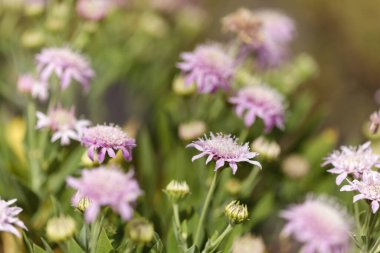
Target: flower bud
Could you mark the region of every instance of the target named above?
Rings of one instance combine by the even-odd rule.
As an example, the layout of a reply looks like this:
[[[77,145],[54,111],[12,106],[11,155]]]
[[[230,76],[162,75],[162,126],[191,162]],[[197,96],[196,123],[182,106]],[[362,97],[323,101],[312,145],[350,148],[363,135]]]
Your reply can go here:
[[[63,2],[62,3],[56,4],[49,12],[49,16],[48,16],[46,25],[49,30],[54,31],[60,31],[64,29],[66,24],[67,24],[67,20],[70,12],[69,6]]]
[[[49,240],[53,242],[60,242],[68,239],[74,235],[75,231],[75,227],[76,227],[74,219],[69,216],[62,216],[60,217],[55,217],[48,220],[46,227],[46,234]]]
[[[193,94],[196,90],[196,88],[195,84],[186,85],[182,76],[177,76],[173,81],[173,91],[178,95],[183,95],[181,96],[189,95]]]
[[[126,229],[126,232],[130,240],[131,240],[135,243],[140,244],[146,244],[150,242],[153,239],[154,235],[154,228],[152,224],[147,220],[143,218],[134,218],[128,222]]]
[[[44,33],[40,31],[34,30],[26,30],[22,35],[21,39],[22,45],[26,48],[37,48],[43,45],[45,41]]]
[[[240,202],[235,200],[226,206],[224,212],[230,223],[232,225],[240,224],[241,223],[248,219],[248,210],[246,205],[244,205],[240,204]]]
[[[206,129],[206,124],[202,121],[192,121],[187,123],[183,123],[179,126],[178,133],[178,134],[181,140],[186,141],[190,141],[195,139],[201,136],[205,133]]]
[[[181,201],[187,197],[190,193],[190,191],[189,187],[185,181],[181,182],[174,180],[172,180],[166,187],[164,191],[166,193],[168,197],[171,201],[176,203]]]
[[[25,5],[25,14],[28,16],[32,17],[37,16],[43,13],[46,5],[46,1],[44,0],[26,0]]]
[[[307,175],[310,170],[310,165],[308,161],[303,157],[299,155],[294,154],[287,157],[286,157],[282,163],[282,171],[289,177],[294,179],[298,179],[302,178]]]
[[[232,248],[232,253],[265,253],[265,245],[261,237],[256,237],[252,235],[248,234],[246,235],[238,238],[234,240]]]
[[[261,158],[262,157],[268,160],[276,160],[280,153],[280,146],[274,141],[272,141],[268,140],[261,136],[254,141],[252,142],[251,147],[252,150],[259,153]]]
[[[227,192],[233,195],[235,195],[239,193],[241,189],[242,185],[240,181],[234,178],[230,178],[225,185],[225,188]]]

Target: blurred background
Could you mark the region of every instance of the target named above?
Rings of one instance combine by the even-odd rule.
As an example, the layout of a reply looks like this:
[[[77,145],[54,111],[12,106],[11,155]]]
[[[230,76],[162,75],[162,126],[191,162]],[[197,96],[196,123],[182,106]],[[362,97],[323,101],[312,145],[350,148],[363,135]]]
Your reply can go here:
[[[293,47],[298,52],[308,52],[318,63],[320,71],[318,77],[311,82],[312,88],[317,94],[319,105],[325,107],[328,116],[322,126],[339,129],[340,135],[340,142],[355,141],[360,137],[362,130],[362,122],[366,121],[370,113],[380,106],[380,92],[378,92],[376,104],[375,93],[380,87],[379,71],[380,63],[380,1],[376,0],[370,1],[340,1],[318,0],[309,1],[297,0],[237,0],[231,1],[209,0],[207,6],[212,17],[209,32],[215,39],[222,35],[219,30],[220,24],[220,18],[240,7],[254,8],[271,8],[282,10],[294,19],[297,25],[298,35]]]

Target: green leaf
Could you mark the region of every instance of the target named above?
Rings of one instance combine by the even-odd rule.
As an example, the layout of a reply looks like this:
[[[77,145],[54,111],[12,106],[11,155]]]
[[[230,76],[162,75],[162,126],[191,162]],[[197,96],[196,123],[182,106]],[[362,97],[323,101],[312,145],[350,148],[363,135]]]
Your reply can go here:
[[[45,239],[41,237],[42,238],[40,238],[42,242],[47,253],[54,253],[54,252],[53,250]]]
[[[85,252],[78,244],[74,239],[70,239],[70,241],[68,243],[68,252],[73,253],[83,253]]]
[[[108,237],[104,229],[103,228],[99,236],[95,253],[109,253],[113,251],[113,248],[111,242]]]
[[[164,246],[158,234],[156,232],[154,235],[154,244],[152,248],[151,247],[150,252],[155,253],[160,253],[164,252]]]
[[[34,253],[34,252],[32,244],[27,236],[25,232],[23,232],[23,235],[24,241],[27,247],[29,253]]]
[[[47,253],[47,251],[46,251],[40,247],[34,244],[33,246],[34,252],[35,253]]]
[[[186,253],[200,253],[200,252],[197,246],[193,245],[195,246],[193,246],[186,251]]]

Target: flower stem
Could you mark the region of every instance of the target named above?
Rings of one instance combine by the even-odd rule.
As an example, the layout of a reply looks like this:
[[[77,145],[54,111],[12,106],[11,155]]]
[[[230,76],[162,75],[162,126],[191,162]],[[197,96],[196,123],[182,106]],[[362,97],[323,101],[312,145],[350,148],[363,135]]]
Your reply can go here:
[[[214,249],[217,248],[224,238],[232,231],[233,227],[230,223],[225,229],[223,232],[218,238],[206,245],[205,249],[201,252],[204,253],[213,252]]]
[[[173,203],[173,207],[174,221],[175,228],[177,232],[179,243],[180,243],[182,248],[184,252],[186,252],[188,248],[187,245],[186,238],[184,238],[181,227],[181,225],[179,217],[179,213],[178,204]]]
[[[204,203],[199,221],[197,226],[196,233],[194,239],[194,245],[199,246],[201,242],[201,235],[202,229],[204,222],[205,217],[208,210],[208,208],[210,204],[211,198],[214,192],[216,187],[216,183],[218,175],[218,172],[215,172],[208,192]]]

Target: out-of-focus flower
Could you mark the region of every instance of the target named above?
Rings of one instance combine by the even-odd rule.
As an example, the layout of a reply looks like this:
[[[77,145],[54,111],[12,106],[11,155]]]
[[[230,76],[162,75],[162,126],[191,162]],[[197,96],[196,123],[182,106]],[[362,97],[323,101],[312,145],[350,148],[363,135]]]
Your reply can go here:
[[[246,205],[239,204],[241,203],[237,201],[232,201],[226,206],[224,212],[229,221],[230,224],[233,225],[239,224],[247,220],[248,218],[248,210]]]
[[[355,178],[360,178],[363,173],[370,170],[373,166],[380,168],[380,163],[379,161],[380,155],[374,154],[372,151],[370,142],[367,142],[357,147],[353,147],[341,146],[340,151],[336,150],[327,157],[325,158],[325,162],[321,165],[324,166],[330,164],[334,167],[327,171],[333,174],[338,174],[336,180],[336,184],[339,185],[346,179],[348,175],[352,175]]]
[[[307,175],[310,170],[310,165],[308,161],[305,157],[302,156],[297,154],[293,154],[286,157],[283,161],[281,165],[282,170],[284,174],[291,178],[295,179],[299,179],[302,178]]]
[[[76,80],[78,82],[83,86],[84,90],[88,91],[90,82],[94,75],[94,71],[89,64],[87,59],[78,53],[73,51],[68,48],[44,48],[36,57],[37,67],[41,80],[47,82],[54,72],[60,80],[61,88],[64,89],[68,87],[72,80]]]
[[[191,144],[187,145],[187,147],[192,147],[196,149],[202,153],[192,157],[192,161],[200,158],[204,156],[208,156],[206,162],[207,165],[211,160],[216,160],[215,171],[216,171],[220,168],[226,163],[228,163],[232,170],[233,174],[235,174],[237,170],[237,162],[247,162],[251,164],[255,165],[261,168],[261,165],[258,161],[250,160],[259,155],[255,152],[251,152],[248,143],[241,145],[237,143],[238,139],[229,135],[218,133],[215,136],[211,131],[210,138],[205,137],[192,142]]]
[[[378,132],[380,125],[380,111],[375,111],[377,112],[373,112],[370,116],[370,128],[369,126],[370,131],[372,134],[376,134]]]
[[[88,150],[88,155],[90,159],[94,161],[94,154],[97,153],[97,160],[101,163],[104,161],[106,153],[113,158],[117,157],[115,151],[122,150],[124,158],[128,161],[132,159],[132,149],[136,146],[135,139],[129,137],[119,126],[107,125],[98,125],[93,127],[88,128],[83,131],[83,135],[81,137],[81,142]]]
[[[19,92],[27,94],[31,94],[32,97],[35,98],[39,99],[41,101],[45,101],[48,97],[48,88],[47,83],[44,82],[36,79],[31,75],[29,74],[24,74],[19,77],[17,84],[17,88]]]
[[[253,141],[251,145],[251,149],[256,152],[257,152],[265,159],[272,160],[276,159],[279,155],[281,150],[279,144],[274,141],[267,140],[267,139],[262,136],[260,136],[260,137]]]
[[[139,244],[146,244],[153,240],[154,234],[154,228],[152,224],[147,220],[143,218],[135,218],[131,220],[127,223],[126,230],[129,239],[133,241],[134,243]]]
[[[93,21],[98,21],[104,18],[108,13],[112,4],[112,1],[108,0],[79,0],[76,5],[76,8],[78,15],[85,19],[87,19]]]
[[[224,187],[225,187],[226,191],[231,194],[234,195],[240,192],[241,188],[242,188],[242,184],[241,183],[238,179],[234,178],[230,178],[227,182]]]
[[[2,200],[0,198],[0,231],[8,232],[13,234],[17,236],[17,237],[21,237],[21,233],[17,230],[16,226],[21,228],[25,230],[27,230],[26,226],[24,224],[21,220],[19,220],[17,216],[22,210],[20,207],[14,206],[10,206],[13,204],[18,200],[14,199],[8,201]]]
[[[71,109],[65,109],[59,106],[49,109],[47,116],[41,112],[36,112],[37,118],[37,129],[46,128],[50,129],[53,133],[51,140],[53,143],[59,139],[61,140],[61,145],[66,145],[70,144],[70,139],[74,140],[78,140],[82,132],[90,123],[88,120],[80,120],[75,117],[75,110],[73,106]]]
[[[40,14],[44,11],[47,1],[45,0],[25,0],[24,3],[25,11],[26,15],[31,16],[36,16]]]
[[[222,19],[223,29],[230,32],[236,33],[240,41],[246,44],[254,44],[258,43],[259,39],[259,32],[262,25],[259,19],[257,19],[253,13],[249,10],[245,8],[242,8],[228,15]]]
[[[324,252],[337,253],[348,252],[349,248],[350,240],[349,234],[351,226],[350,218],[343,208],[338,205],[334,200],[326,197],[309,197],[304,203],[292,206],[281,212],[280,216],[287,221],[282,233],[286,236],[293,236],[295,240],[304,245],[300,251],[311,253],[319,253]]]
[[[188,141],[193,140],[201,136],[205,133],[206,129],[206,124],[202,121],[192,121],[190,122],[184,123],[179,126],[178,133],[179,136],[181,140]]]
[[[169,27],[167,23],[164,18],[156,13],[152,12],[144,12],[144,13],[140,15],[138,22],[138,27],[139,31],[146,33],[146,34],[155,38],[161,38],[168,34],[169,30]]]
[[[256,54],[259,65],[263,67],[276,67],[282,64],[288,55],[288,44],[293,40],[295,32],[295,26],[293,21],[287,16],[279,12],[271,10],[262,10],[253,12],[247,9],[241,9],[229,15],[223,19],[223,25],[225,30],[236,33],[238,35],[238,39],[243,43],[242,52],[247,51],[247,52],[252,51]]]
[[[49,7],[49,11],[47,13],[48,15],[46,21],[46,26],[50,31],[57,32],[62,31],[65,27],[67,25],[71,10],[70,8],[71,8],[70,4],[66,1],[61,1],[63,2],[56,2],[51,6],[53,7]]]
[[[211,45],[204,45],[198,46],[193,52],[181,53],[182,62],[178,63],[177,66],[183,73],[185,77],[185,84],[188,85],[195,83],[199,92],[202,93],[212,93],[220,89],[227,90],[230,86],[231,79],[234,72],[234,62],[232,58],[227,55],[221,46],[215,44]]]
[[[176,203],[183,200],[184,199],[190,194],[190,189],[186,182],[185,181],[181,182],[174,180],[172,180],[166,187],[164,191],[166,193],[170,200]]]
[[[59,217],[55,217],[48,220],[46,227],[46,234],[49,240],[53,242],[59,242],[64,241],[70,238],[74,235],[76,228],[75,222],[73,218],[69,216],[61,216]]]
[[[284,127],[284,122],[285,106],[284,97],[278,92],[274,89],[267,85],[261,84],[256,85],[247,86],[240,89],[237,94],[229,99],[230,103],[235,104],[235,111],[238,116],[244,118],[245,125],[249,127],[253,125],[257,116],[263,120],[265,127],[265,131],[267,132],[271,131],[273,127],[277,127],[281,129]]]
[[[133,211],[133,206],[138,198],[142,193],[137,182],[134,178],[134,172],[132,171],[125,173],[116,164],[108,167],[103,166],[90,170],[83,170],[81,178],[77,179],[70,176],[67,180],[67,184],[71,187],[76,189],[82,196],[77,197],[79,200],[84,197],[87,197],[91,202],[85,211],[85,216],[86,222],[90,223],[95,220],[100,210],[101,206],[110,206],[115,212],[119,213],[124,220],[128,220],[132,217]],[[74,204],[74,206],[78,206],[79,202]]]
[[[193,94],[196,90],[196,87],[194,83],[190,84],[191,85],[185,84],[184,79],[182,76],[177,76],[173,81],[173,90],[176,94],[184,96]]]
[[[23,32],[21,39],[22,45],[27,48],[37,48],[43,45],[45,41],[45,36],[43,32],[42,31],[34,30],[25,30],[27,31]]]
[[[361,180],[356,179],[349,183],[349,185],[346,185],[341,188],[341,191],[358,191],[359,193],[353,197],[353,202],[363,199],[367,199],[367,200],[371,201],[372,212],[375,213],[379,210],[380,192],[380,173],[376,171],[364,171]]]
[[[232,253],[265,253],[265,245],[261,237],[256,237],[250,234],[247,234],[234,240],[232,248]]]

